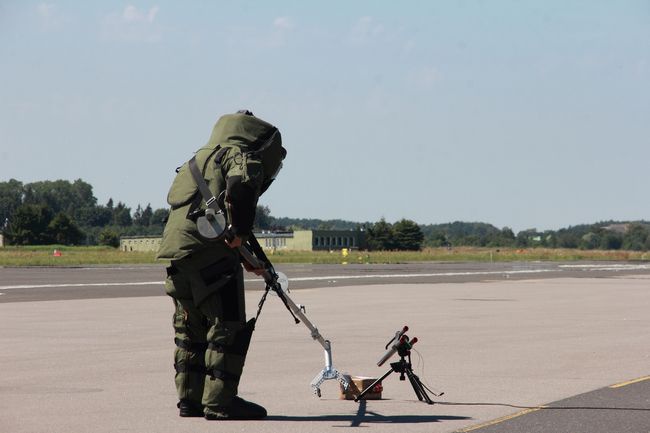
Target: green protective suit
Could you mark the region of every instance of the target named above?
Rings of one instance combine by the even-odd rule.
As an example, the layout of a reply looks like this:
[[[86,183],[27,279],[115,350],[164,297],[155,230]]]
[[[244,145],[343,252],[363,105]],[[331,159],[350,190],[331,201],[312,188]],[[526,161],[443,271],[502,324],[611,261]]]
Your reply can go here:
[[[214,241],[203,238],[198,232],[194,215],[207,207],[186,163],[178,169],[167,198],[171,209],[157,258],[172,259],[165,285],[166,293],[173,298],[175,310],[173,320],[175,335],[175,381],[179,399],[192,402],[196,407],[227,406],[237,394],[239,382],[254,325],[254,320],[246,322],[244,296],[243,274],[238,251],[227,246],[223,240]],[[273,180],[286,154],[276,127],[248,113],[237,113],[223,116],[217,121],[208,143],[196,152],[196,161],[211,191],[217,197],[225,195],[224,203],[233,234],[245,239],[252,229],[257,200]]]

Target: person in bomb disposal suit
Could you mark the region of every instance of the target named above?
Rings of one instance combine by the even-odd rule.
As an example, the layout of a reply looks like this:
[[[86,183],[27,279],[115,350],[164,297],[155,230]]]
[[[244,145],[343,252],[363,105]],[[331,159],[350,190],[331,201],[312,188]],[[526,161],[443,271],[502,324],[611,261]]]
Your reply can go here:
[[[274,126],[254,116],[250,111],[242,111],[222,116],[215,125],[208,143],[196,152],[194,169],[189,161],[178,169],[167,198],[171,209],[157,258],[171,259],[165,283],[166,293],[173,298],[175,310],[173,320],[175,335],[175,382],[179,400],[178,405],[180,417],[203,416],[207,419],[260,419],[266,417],[266,410],[261,406],[238,397],[238,386],[254,326],[254,318],[246,323],[245,314],[243,273],[238,249],[251,233],[258,198],[270,186],[281,167],[286,154],[279,131]],[[197,180],[198,170],[212,193],[221,200],[227,216],[227,238],[207,239],[197,230],[197,219],[206,214],[207,205]],[[261,272],[245,264],[247,271]]]

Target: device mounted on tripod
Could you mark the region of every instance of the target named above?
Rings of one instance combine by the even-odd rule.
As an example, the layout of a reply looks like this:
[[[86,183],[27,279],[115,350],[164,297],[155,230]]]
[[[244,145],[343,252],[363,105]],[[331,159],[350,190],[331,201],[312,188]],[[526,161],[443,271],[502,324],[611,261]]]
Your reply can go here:
[[[429,404],[435,404],[428,395],[427,390],[436,396],[442,396],[444,393],[437,394],[426,387],[412,370],[411,355],[411,350],[414,344],[418,342],[417,336],[411,339],[406,334],[409,328],[405,325],[401,330],[396,332],[394,337],[385,345],[386,351],[376,365],[381,366],[396,353],[400,356],[400,360],[390,364],[391,368],[381,377],[366,387],[355,399],[356,403],[360,400],[393,372],[400,374],[399,379],[401,381],[408,379],[418,399]]]

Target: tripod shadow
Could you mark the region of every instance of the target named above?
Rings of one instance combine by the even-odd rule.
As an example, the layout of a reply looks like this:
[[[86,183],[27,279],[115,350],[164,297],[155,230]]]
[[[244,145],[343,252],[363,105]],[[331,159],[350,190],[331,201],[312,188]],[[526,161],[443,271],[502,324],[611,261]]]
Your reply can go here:
[[[346,422],[350,423],[349,427],[360,427],[365,423],[396,424],[406,424],[429,423],[456,420],[464,420],[471,419],[470,417],[438,415],[391,415],[387,416],[371,411],[367,411],[367,404],[366,400],[360,400],[357,413],[353,415],[330,415],[308,416],[267,416],[264,420],[271,421],[313,421]]]

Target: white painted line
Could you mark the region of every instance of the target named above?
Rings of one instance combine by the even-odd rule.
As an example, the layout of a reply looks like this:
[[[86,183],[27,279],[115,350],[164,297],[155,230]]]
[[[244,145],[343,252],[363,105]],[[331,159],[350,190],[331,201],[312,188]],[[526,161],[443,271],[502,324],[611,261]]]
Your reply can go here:
[[[156,285],[162,285],[165,283],[162,281],[156,281],[154,282],[131,282],[109,283],[77,283],[55,284],[31,285],[0,286],[0,290],[32,289],[33,288],[50,288],[73,287],[94,287],[117,286],[133,286]]]
[[[563,264],[558,266],[561,268],[601,268],[606,267],[606,268],[610,267],[615,268],[631,268],[635,269],[640,268],[644,268],[642,269],[648,268],[648,265],[642,264],[611,264]]]
[[[565,265],[559,265],[559,268],[582,269],[588,271],[610,271],[633,270],[641,270],[650,269],[650,265],[642,264],[576,264],[567,264]]]
[[[290,278],[290,281],[318,281],[341,280],[370,279],[405,278],[439,277],[483,275],[495,275],[534,274],[548,272],[553,272],[553,270],[542,269],[538,270],[523,270],[501,271],[458,272],[433,273],[417,274],[378,274],[356,275],[344,275],[309,277],[302,277]],[[132,286],[163,285],[164,281],[152,281],[148,282],[123,282],[101,283],[70,283],[58,284],[26,285],[0,286],[0,290],[10,290],[40,288],[86,287]],[[245,282],[263,282],[263,279],[246,279]]]
[[[541,269],[539,270],[525,270],[503,271],[490,271],[468,272],[424,273],[426,274],[378,274],[356,275],[342,275],[332,276],[310,277],[303,277],[289,278],[289,281],[312,281],[335,280],[366,279],[404,278],[433,277],[456,276],[487,275],[494,275],[531,274],[549,272],[553,272],[553,270]],[[255,282],[264,281],[261,279],[252,279],[244,281],[248,282]]]

